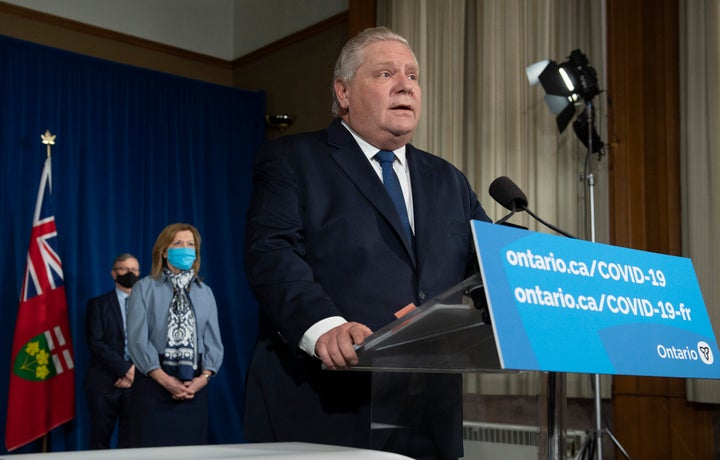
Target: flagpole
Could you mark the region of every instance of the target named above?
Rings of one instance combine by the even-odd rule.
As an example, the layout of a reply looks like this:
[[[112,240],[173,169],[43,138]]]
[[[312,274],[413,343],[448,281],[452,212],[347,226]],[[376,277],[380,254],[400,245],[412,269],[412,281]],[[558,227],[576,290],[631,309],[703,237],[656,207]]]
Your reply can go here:
[[[42,143],[46,145],[47,155],[47,159],[51,159],[51,146],[54,145],[54,142],[56,135],[52,135],[50,131],[46,130],[45,134],[41,134]],[[46,433],[41,440],[41,453],[48,453],[48,434]]]

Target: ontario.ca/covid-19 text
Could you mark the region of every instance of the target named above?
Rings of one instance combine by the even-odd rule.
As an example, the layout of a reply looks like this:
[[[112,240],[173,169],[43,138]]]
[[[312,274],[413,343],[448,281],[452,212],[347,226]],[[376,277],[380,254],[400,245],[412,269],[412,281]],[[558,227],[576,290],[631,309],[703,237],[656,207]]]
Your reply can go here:
[[[660,292],[669,285],[663,270],[652,268],[645,268],[635,265],[595,259],[587,261],[556,257],[553,253],[539,254],[529,250],[523,251],[509,250],[505,252],[506,262],[514,268],[522,268],[588,278],[599,278],[603,280],[617,283],[617,289],[608,289],[603,292],[587,295],[567,292],[560,287],[546,288],[538,284],[514,287],[513,293],[517,302],[524,304],[600,313],[607,311],[614,314],[671,320],[692,321],[692,309],[683,303],[675,304],[658,298],[652,299],[630,294],[633,290],[627,288],[642,285],[655,288],[659,288]]]

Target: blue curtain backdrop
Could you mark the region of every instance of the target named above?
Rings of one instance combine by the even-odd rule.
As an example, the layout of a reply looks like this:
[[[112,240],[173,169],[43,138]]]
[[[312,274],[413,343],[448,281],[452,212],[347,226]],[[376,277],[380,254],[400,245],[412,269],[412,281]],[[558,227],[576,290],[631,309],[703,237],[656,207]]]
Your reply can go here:
[[[149,274],[153,241],[165,225],[176,221],[193,223],[203,236],[201,274],[215,292],[226,353],[223,368],[211,384],[211,443],[243,442],[242,418],[245,374],[255,339],[256,307],[243,270],[244,221],[251,188],[251,163],[264,135],[264,94],[214,85],[100,60],[0,36],[0,252],[0,370],[0,423],[5,433],[11,347],[36,197],[46,150],[39,136],[48,129],[57,136],[52,151],[52,183],[59,252],[63,265],[76,367],[76,419],[50,433],[50,450],[86,450],[90,420],[82,386],[88,362],[84,323],[87,300],[114,288],[109,269],[116,254],[129,251],[138,257],[143,275]],[[32,452],[38,448],[36,443],[15,452]]]

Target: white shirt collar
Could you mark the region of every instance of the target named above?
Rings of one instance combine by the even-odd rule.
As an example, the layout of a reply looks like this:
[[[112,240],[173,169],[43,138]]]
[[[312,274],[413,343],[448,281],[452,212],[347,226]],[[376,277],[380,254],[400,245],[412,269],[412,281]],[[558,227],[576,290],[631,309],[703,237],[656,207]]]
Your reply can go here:
[[[362,138],[346,124],[344,120],[340,122],[351,134],[369,161],[372,160],[377,153],[381,149],[369,143]],[[406,161],[406,145],[404,145],[393,151],[401,165],[405,168],[407,166]]]

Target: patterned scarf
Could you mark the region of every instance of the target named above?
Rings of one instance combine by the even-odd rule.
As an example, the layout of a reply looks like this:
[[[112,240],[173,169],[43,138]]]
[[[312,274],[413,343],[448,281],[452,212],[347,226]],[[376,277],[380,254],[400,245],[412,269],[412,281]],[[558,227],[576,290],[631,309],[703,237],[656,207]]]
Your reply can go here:
[[[167,342],[164,353],[163,368],[167,373],[176,377],[182,381],[192,380],[197,365],[196,344],[196,321],[193,309],[188,294],[189,286],[194,277],[194,270],[190,269],[174,274],[167,268],[163,271],[170,279],[173,285],[173,295],[170,302],[167,332]]]

